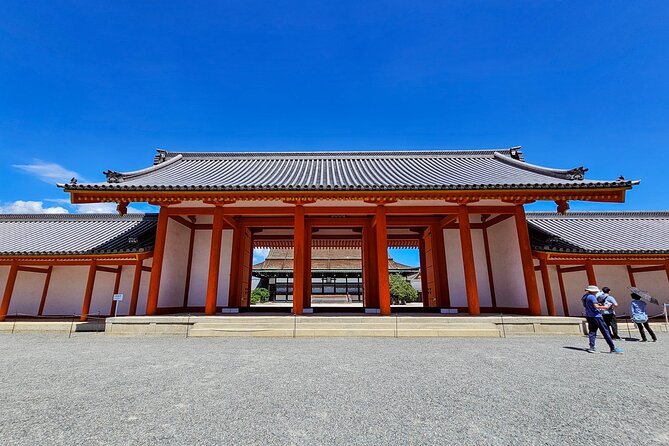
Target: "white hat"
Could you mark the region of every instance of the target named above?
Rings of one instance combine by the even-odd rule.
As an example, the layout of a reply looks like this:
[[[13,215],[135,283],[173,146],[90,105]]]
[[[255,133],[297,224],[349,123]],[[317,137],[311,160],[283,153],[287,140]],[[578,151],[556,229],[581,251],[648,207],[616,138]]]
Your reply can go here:
[[[585,288],[585,291],[589,292],[593,292],[596,293],[600,292],[600,290],[597,286],[593,285],[590,285]]]

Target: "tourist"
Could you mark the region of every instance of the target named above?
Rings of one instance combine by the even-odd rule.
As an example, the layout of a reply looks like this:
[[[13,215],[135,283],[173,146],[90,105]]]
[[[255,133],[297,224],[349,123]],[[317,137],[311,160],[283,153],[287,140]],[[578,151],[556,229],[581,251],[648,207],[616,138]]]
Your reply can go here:
[[[631,318],[638,328],[642,338],[641,342],[646,342],[647,340],[644,327],[648,330],[653,342],[658,341],[655,334],[650,327],[648,320],[648,316],[646,312],[646,301],[641,300],[641,296],[635,293],[631,293],[632,301],[630,304],[630,310]]]
[[[590,285],[585,288],[586,293],[582,298],[583,305],[585,309],[586,317],[588,324],[589,347],[586,351],[589,353],[597,353],[595,343],[598,329],[601,332],[610,349],[610,353],[623,353],[623,350],[615,346],[600,311],[606,309],[607,307],[598,303],[597,299],[597,295],[600,291],[598,287],[594,285]]]
[[[596,294],[600,304],[607,306],[607,309],[602,310],[603,319],[609,330],[612,335],[612,338],[617,340],[621,339],[618,334],[618,329],[615,309],[618,305],[616,299],[610,295],[610,287],[603,287],[600,293]]]

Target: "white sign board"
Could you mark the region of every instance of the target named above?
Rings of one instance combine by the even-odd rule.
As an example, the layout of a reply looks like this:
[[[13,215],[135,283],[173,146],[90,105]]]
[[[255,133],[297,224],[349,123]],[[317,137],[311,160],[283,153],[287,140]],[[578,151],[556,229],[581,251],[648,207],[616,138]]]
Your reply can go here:
[[[113,297],[113,301],[123,301],[124,294],[114,294]]]

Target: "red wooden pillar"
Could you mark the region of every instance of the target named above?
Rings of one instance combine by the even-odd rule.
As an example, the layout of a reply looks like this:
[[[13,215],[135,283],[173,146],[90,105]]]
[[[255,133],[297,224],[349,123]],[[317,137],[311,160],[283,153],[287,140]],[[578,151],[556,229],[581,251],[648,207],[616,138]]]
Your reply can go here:
[[[484,245],[484,249],[486,258],[486,263],[488,279],[489,286],[491,298],[491,303],[493,308],[497,308],[496,296],[495,289],[494,276],[492,269],[492,265],[490,249],[488,233],[487,227],[484,221],[483,224],[482,233]]]
[[[389,277],[388,254],[386,209],[384,205],[377,205],[375,222],[376,246],[377,272],[379,308],[381,315],[390,315],[391,310],[390,305],[390,288]]]
[[[540,269],[545,298],[548,312],[549,316],[555,316],[555,309],[552,290],[551,286],[549,273],[547,264],[545,258],[540,258]]]
[[[565,316],[570,316],[569,311],[565,285],[564,282],[562,270],[560,265],[556,265],[556,268],[558,276],[558,282],[561,295],[561,299],[563,307],[563,312]]]
[[[458,211],[458,224],[460,236],[465,280],[468,306],[468,313],[471,315],[480,315],[480,309],[477,284],[470,223],[468,210],[466,204],[460,204]]]
[[[134,266],[133,283],[132,287],[130,304],[129,313],[130,316],[135,316],[137,308],[139,292],[141,283],[142,270],[143,266],[143,259],[137,259]]]
[[[630,286],[635,287],[636,287],[636,282],[634,274],[634,271],[631,265],[627,265],[626,268],[627,269],[629,278]],[[669,277],[669,271],[668,273],[668,279]]]
[[[432,241],[433,266],[435,273],[435,283],[438,296],[438,303],[437,305],[443,308],[450,308],[450,296],[449,291],[448,278],[443,230],[440,224],[434,224],[431,229]]]
[[[541,308],[532,254],[528,229],[523,205],[515,205],[515,210],[514,214],[522,265],[529,311],[531,315],[541,315]]]
[[[243,247],[243,239],[245,234],[245,228],[240,225],[233,228],[233,235],[231,257],[230,277],[228,299],[228,307],[235,307],[239,305],[241,300],[240,291],[240,273],[242,269]]]
[[[47,270],[39,307],[38,311],[38,315],[41,316],[44,310],[50,282],[51,275],[53,270],[53,265],[50,265]]]
[[[13,291],[15,284],[18,271],[18,263],[11,263],[10,269],[3,295],[2,301],[0,304],[0,321],[4,321],[6,318],[8,312]]]
[[[219,206],[214,207],[211,243],[207,287],[205,302],[205,314],[210,315],[216,315],[220,264],[220,260],[222,240],[222,232],[224,224],[223,213],[223,208]]]
[[[195,231],[194,227],[190,227],[189,245],[189,249],[187,261],[187,267],[186,272],[184,292],[183,299],[183,305],[185,311],[188,307],[189,301],[190,285],[192,269],[193,256],[195,235]]]
[[[95,279],[97,268],[95,260],[93,260],[90,266],[88,275],[86,288],[84,296],[82,308],[80,317],[80,321],[85,322],[87,319],[90,312],[90,308],[94,286]]]
[[[375,235],[369,222],[363,229],[363,244],[362,248],[363,262],[363,295],[365,308],[378,308],[378,286],[376,278],[377,271],[376,262],[376,250]]]
[[[305,273],[304,269],[305,265],[306,233],[304,207],[301,203],[295,206],[294,223],[294,254],[293,277],[293,313],[296,315],[303,315],[304,295]]]
[[[425,249],[426,251],[426,245],[424,235],[422,235],[419,241],[419,258],[420,264],[421,286],[422,291],[421,291],[423,307],[430,307],[428,288],[427,265]]]
[[[164,256],[165,244],[168,222],[167,208],[161,205],[157,224],[156,235],[149,287],[147,298],[146,311],[146,315],[155,315],[157,311],[163,260]]]
[[[588,285],[596,285],[597,283],[596,274],[595,276],[594,268],[591,262],[587,262],[585,266],[588,281]]]

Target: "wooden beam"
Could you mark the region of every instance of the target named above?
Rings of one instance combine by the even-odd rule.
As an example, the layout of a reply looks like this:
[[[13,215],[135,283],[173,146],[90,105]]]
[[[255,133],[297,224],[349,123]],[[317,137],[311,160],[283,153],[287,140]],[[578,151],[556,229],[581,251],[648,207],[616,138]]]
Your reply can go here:
[[[154,255],[152,264],[152,268],[147,298],[146,315],[150,316],[155,315],[157,310],[164,253],[168,222],[168,207],[161,206],[158,219],[154,247]]]
[[[480,315],[480,309],[477,284],[471,231],[467,206],[462,203],[459,207],[458,222],[461,244],[465,283],[467,296],[468,308],[469,315]]]
[[[47,269],[47,273],[45,279],[42,292],[40,303],[38,310],[38,316],[42,315],[44,310],[49,286],[53,268],[51,264]]]
[[[558,278],[558,282],[561,295],[561,299],[562,303],[564,316],[570,317],[569,311],[568,304],[563,276],[563,271],[560,265],[556,265],[557,272]]]
[[[377,205],[375,217],[376,221],[375,231],[376,237],[377,276],[378,284],[378,294],[380,314],[385,316],[390,315],[391,311],[390,304],[390,291],[388,261],[388,250],[386,216],[386,207],[383,205]]]
[[[589,285],[596,285],[597,283],[596,274],[595,276],[594,268],[591,262],[587,262],[585,266],[588,282]]]
[[[84,297],[82,307],[80,318],[80,321],[84,322],[87,321],[90,310],[90,308],[94,286],[95,278],[97,270],[95,261],[92,261],[90,265]]]
[[[493,307],[497,307],[494,279],[492,267],[492,263],[489,243],[488,230],[487,232],[488,225],[484,225],[482,232],[484,245],[484,249],[486,258],[486,263],[487,273],[491,298],[491,303]]]
[[[440,220],[439,225],[442,229],[443,228],[452,223],[457,219],[457,215],[453,215],[455,216],[449,216],[445,217]]]
[[[183,299],[183,306],[188,307],[189,294],[190,288],[191,274],[193,258],[194,243],[195,235],[195,231],[194,227],[191,227],[189,237],[189,248],[187,262],[185,282],[184,292]]]
[[[42,273],[46,274],[49,272],[49,268],[37,268],[25,266],[18,266],[18,271],[23,272]]]
[[[626,266],[626,267],[628,274],[630,285],[630,286],[635,287],[636,287],[636,283],[634,274],[635,270],[629,265]]]
[[[112,268],[98,265],[96,267],[98,272],[106,272],[116,274],[119,270],[120,266],[116,268]]]
[[[581,266],[565,267],[561,267],[562,274],[563,273],[578,272],[587,270],[586,269],[586,267],[582,265]],[[546,263],[550,264],[549,262]]]
[[[630,267],[635,273],[648,272],[664,271],[666,266],[662,265],[656,265],[658,266],[637,267],[636,268],[631,266]]]
[[[484,222],[484,228],[488,228],[497,224],[514,216],[512,215],[514,214],[501,214],[488,220]]]
[[[113,294],[117,294],[119,291],[122,272],[122,266],[119,266],[117,271],[116,274],[114,287],[113,292]],[[112,299],[109,316],[114,316],[118,302],[116,301],[112,298]]]
[[[529,310],[531,315],[541,315],[541,307],[539,298],[535,272],[534,267],[528,229],[524,209],[522,205],[515,205],[516,211],[514,215],[523,270],[523,274],[524,278]]]
[[[217,306],[218,289],[220,266],[220,260],[222,240],[222,233],[224,224],[223,215],[223,209],[219,206],[214,211],[214,216],[211,240],[207,287],[205,303],[205,314],[210,315],[216,314]]]
[[[182,216],[180,215],[170,215],[170,218],[176,221],[182,225],[189,229],[193,229],[194,225],[194,223],[188,220]]]
[[[141,282],[141,276],[144,269],[142,265],[143,261],[142,259],[137,259],[134,266],[133,282],[131,294],[131,298],[129,312],[129,316],[135,316],[136,313]]]
[[[0,304],[0,321],[4,321],[6,318],[8,313],[13,292],[15,284],[18,271],[18,265],[15,263],[11,265],[8,277],[6,282],[2,300]]]
[[[548,314],[551,316],[555,316],[556,315],[554,302],[549,273],[547,265],[545,259],[539,259],[540,263],[540,268],[542,281]]]

